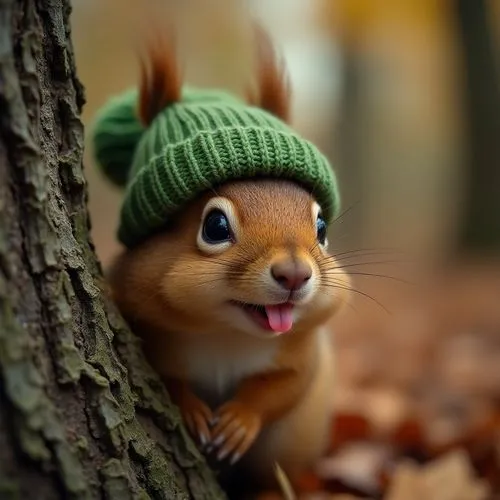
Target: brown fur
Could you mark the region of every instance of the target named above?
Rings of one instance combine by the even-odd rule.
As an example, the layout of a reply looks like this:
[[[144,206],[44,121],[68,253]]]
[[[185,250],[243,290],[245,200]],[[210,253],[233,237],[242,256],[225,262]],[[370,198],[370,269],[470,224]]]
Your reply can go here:
[[[284,64],[280,65],[277,60],[275,50],[268,33],[258,23],[254,23],[254,29],[257,49],[257,96],[252,92],[249,93],[249,102],[254,105],[266,110],[286,122],[290,121],[291,101],[291,92],[289,79]]]
[[[139,116],[142,123],[147,126],[151,123],[158,113],[162,111],[165,107],[180,100],[182,84],[175,51],[173,30],[157,30],[152,31],[152,35],[150,36],[143,55],[140,59],[141,76],[140,81]]]
[[[229,436],[219,449],[244,455],[240,465],[251,475],[255,484],[269,485],[273,459],[277,460],[292,478],[319,455],[327,440],[329,388],[332,368],[328,343],[322,328],[345,300],[345,290],[335,288],[320,279],[336,266],[318,246],[311,208],[313,201],[309,193],[289,181],[256,180],[227,183],[216,193],[232,201],[238,220],[238,241],[219,255],[206,255],[197,247],[196,238],[204,206],[215,194],[207,192],[179,214],[172,229],[119,256],[110,272],[110,281],[116,303],[132,327],[144,340],[145,350],[153,366],[163,377],[173,399],[180,407],[189,428],[197,439],[201,433],[213,440],[224,433]],[[268,292],[262,280],[270,263],[281,255],[300,255],[309,260],[319,281],[312,299],[299,308],[303,311],[292,331],[273,338],[262,338],[249,334],[246,326],[226,322],[229,299],[262,304]],[[335,271],[341,287],[347,283],[347,276]],[[230,427],[243,429],[243,438],[236,432],[231,436]],[[211,427],[210,419],[218,416],[220,422]],[[204,383],[204,372],[214,379]],[[223,383],[219,389],[216,383],[219,376]],[[247,367],[248,373],[234,372]]]
[[[183,83],[176,55],[174,31],[170,29],[150,29],[149,34],[145,34],[148,41],[140,58],[140,89],[138,114],[141,121],[145,126],[149,125],[157,115],[167,106],[181,100]],[[290,122],[291,106],[291,92],[289,79],[284,64],[278,62],[272,42],[268,33],[256,22],[254,26],[255,39],[257,50],[257,69],[256,73],[257,87],[256,92],[249,91],[249,103],[265,110],[286,122]]]

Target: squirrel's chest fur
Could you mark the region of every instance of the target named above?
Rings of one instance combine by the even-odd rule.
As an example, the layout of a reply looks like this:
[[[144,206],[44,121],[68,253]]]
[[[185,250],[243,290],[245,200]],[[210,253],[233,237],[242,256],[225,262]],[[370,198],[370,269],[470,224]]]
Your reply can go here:
[[[245,342],[227,339],[214,342],[214,339],[201,339],[186,346],[183,353],[186,374],[196,392],[211,404],[217,405],[231,397],[237,384],[245,377],[271,369],[278,349],[277,343],[272,340],[261,341],[258,339]]]

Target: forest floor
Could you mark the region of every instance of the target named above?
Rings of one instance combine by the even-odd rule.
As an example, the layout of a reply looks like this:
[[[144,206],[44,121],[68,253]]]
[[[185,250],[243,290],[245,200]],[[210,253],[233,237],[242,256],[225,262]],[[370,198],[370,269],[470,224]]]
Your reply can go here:
[[[334,329],[337,374],[334,389],[335,418],[332,424],[332,437],[327,454],[312,471],[303,477],[297,496],[300,500],[352,500],[359,499],[392,500],[500,500],[500,268],[485,267],[480,269],[462,266],[460,271],[448,271],[410,293],[401,293],[401,287],[364,286],[358,279],[356,287],[374,297],[389,309],[389,313],[381,312],[381,308],[365,306],[366,300],[355,301],[356,306],[336,322]]]

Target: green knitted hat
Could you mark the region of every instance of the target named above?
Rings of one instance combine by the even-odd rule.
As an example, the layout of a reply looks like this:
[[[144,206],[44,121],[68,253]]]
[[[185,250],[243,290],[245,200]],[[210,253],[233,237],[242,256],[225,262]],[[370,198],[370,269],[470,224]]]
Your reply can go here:
[[[295,181],[310,191],[321,206],[326,221],[330,222],[338,209],[339,199],[335,176],[326,158],[308,141],[302,138],[283,122],[266,111],[249,105],[226,92],[185,88],[181,100],[168,106],[144,129],[137,116],[138,91],[130,90],[110,100],[101,110],[94,125],[93,136],[94,155],[108,178],[120,186],[127,186],[122,207],[118,235],[121,242],[128,247],[134,246],[165,225],[176,212],[204,191],[232,180],[260,177],[282,178]]]

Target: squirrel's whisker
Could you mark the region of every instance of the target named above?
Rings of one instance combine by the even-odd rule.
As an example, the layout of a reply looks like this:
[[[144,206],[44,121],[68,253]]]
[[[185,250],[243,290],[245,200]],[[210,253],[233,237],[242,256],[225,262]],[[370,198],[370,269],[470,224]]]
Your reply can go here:
[[[411,282],[394,276],[381,274],[362,272],[350,272],[349,275],[357,275],[365,277],[369,277],[382,278],[392,280],[400,283],[409,285],[414,284]],[[325,275],[328,276],[334,275],[340,273],[330,272],[326,272]]]
[[[354,263],[351,262],[346,264],[342,264],[334,267],[329,270],[337,270],[349,268],[359,266],[373,265],[392,264],[398,264],[405,263],[405,261],[391,260],[386,260],[382,261],[369,261]]]
[[[360,202],[360,200],[359,200],[351,205],[346,209],[338,216],[332,221],[332,225],[340,221],[343,222],[343,220],[342,220],[347,214],[351,212],[351,210],[355,208]]]
[[[387,314],[391,314],[389,310],[379,301],[367,293],[352,287],[346,286],[341,282],[336,280],[330,280],[323,280],[323,284],[344,290],[353,292],[363,296],[369,299],[383,309]]]

